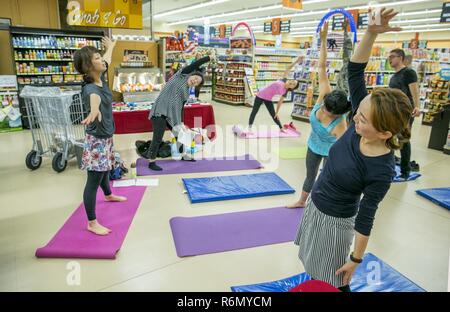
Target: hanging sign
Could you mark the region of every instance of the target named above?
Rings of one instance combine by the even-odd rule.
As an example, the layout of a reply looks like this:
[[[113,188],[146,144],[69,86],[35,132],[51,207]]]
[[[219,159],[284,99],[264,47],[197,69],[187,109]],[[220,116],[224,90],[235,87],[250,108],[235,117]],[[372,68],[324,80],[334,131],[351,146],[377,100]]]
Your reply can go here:
[[[281,20],[280,27],[280,32],[283,33],[290,33],[290,27],[291,21],[289,20],[283,20],[282,22]]]
[[[87,0],[69,0],[66,7],[67,11],[67,16],[66,20],[68,25],[75,26],[97,27],[118,28],[123,28],[142,29],[142,24],[143,20],[142,15],[142,0],[103,0],[99,1]]]
[[[359,12],[357,20],[357,28],[360,29],[366,29],[368,25],[368,12]]]
[[[443,3],[443,5],[441,14],[440,23],[450,23],[450,1],[447,1]]]
[[[340,31],[343,30],[343,25],[345,20],[345,16],[341,14],[335,14],[337,15],[333,15],[332,20],[332,30],[336,31]]]
[[[291,9],[295,9],[300,10],[302,9],[302,0],[283,0],[282,3],[283,7]]]
[[[279,35],[281,32],[281,19],[279,18],[274,18],[272,21],[272,35]]]

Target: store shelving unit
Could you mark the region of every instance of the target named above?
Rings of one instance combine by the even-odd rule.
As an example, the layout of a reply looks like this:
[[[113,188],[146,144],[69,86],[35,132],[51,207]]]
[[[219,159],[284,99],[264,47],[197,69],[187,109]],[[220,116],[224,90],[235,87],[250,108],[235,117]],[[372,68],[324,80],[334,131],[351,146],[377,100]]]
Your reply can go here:
[[[450,105],[450,81],[445,80],[441,79],[434,79],[430,81],[427,91],[425,103],[425,112],[423,116],[422,124],[427,125],[431,125],[433,121],[434,115],[442,110],[445,105]]]
[[[319,58],[318,57],[318,52],[310,49],[307,51],[306,56],[302,63],[296,66],[294,70],[294,78],[299,81],[299,87],[294,92],[293,100],[294,104],[291,116],[293,119],[302,121],[309,122],[310,113],[317,100],[319,93],[318,79],[317,75]],[[327,65],[327,71],[331,86],[336,84],[337,75],[342,65],[342,61],[339,57],[339,52],[328,52]]]
[[[222,103],[234,105],[245,105],[245,77],[246,75],[245,68],[253,68],[253,57],[252,48],[248,49],[232,49],[228,50],[229,54],[219,55],[217,68],[214,70],[212,79],[213,81],[212,96],[212,100]]]
[[[101,39],[105,34],[101,32],[32,28],[19,27],[10,27],[10,35],[15,73],[17,77],[18,90],[20,94],[22,88],[27,85],[40,86],[51,86],[62,87],[70,89],[81,89],[83,77],[74,70],[72,55],[75,51],[87,45],[95,47],[102,51]],[[26,111],[22,98],[19,100],[20,113],[22,114],[22,121],[24,128],[29,128]]]

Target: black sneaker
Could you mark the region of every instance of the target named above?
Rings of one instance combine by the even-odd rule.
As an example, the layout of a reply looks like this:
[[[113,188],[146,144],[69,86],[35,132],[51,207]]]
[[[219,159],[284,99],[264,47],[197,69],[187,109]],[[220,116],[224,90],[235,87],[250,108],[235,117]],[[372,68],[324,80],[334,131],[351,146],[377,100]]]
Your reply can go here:
[[[420,171],[420,168],[419,164],[414,161],[413,160],[410,164],[411,168],[412,171],[416,172]]]
[[[197,161],[195,159],[188,156],[187,155],[183,155],[181,160],[184,161],[189,161],[193,162]]]
[[[149,162],[148,168],[155,171],[162,171],[163,169],[157,165],[156,164],[155,162]]]

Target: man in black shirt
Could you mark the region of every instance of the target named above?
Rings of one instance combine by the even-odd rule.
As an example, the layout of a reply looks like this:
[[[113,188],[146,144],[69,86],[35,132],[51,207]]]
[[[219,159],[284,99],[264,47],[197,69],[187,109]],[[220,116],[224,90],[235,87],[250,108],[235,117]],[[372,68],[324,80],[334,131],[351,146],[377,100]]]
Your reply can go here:
[[[411,127],[415,117],[420,116],[420,101],[418,81],[416,72],[404,64],[405,58],[405,52],[401,49],[395,49],[390,52],[389,59],[390,65],[396,72],[391,79],[389,83],[389,87],[399,89],[407,95],[413,108],[412,116],[410,120],[410,125]],[[401,177],[404,181],[408,179],[411,169],[410,161],[411,155],[411,146],[410,142],[406,142],[401,150],[401,160],[400,164],[401,172]]]

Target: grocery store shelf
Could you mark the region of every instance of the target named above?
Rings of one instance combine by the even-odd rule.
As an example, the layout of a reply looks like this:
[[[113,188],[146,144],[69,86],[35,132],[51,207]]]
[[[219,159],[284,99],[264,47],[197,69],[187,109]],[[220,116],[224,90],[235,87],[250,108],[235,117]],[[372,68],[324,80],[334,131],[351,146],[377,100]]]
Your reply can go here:
[[[215,92],[218,93],[222,93],[232,95],[243,96],[244,94],[244,92],[240,93],[234,93],[218,90],[216,88]]]
[[[71,48],[54,47],[19,47],[15,46],[14,49],[30,49],[47,50],[77,50],[81,49],[81,47],[79,48],[69,47]]]
[[[40,61],[45,61],[58,62],[62,62],[73,61],[73,59],[15,59],[15,61],[31,61],[35,62]]]
[[[229,101],[222,99],[214,97],[213,100],[217,102],[228,104],[237,105],[242,105],[245,103],[243,102],[235,102]]]
[[[20,73],[16,75],[19,76],[34,76],[51,75],[80,75],[77,73]]]

